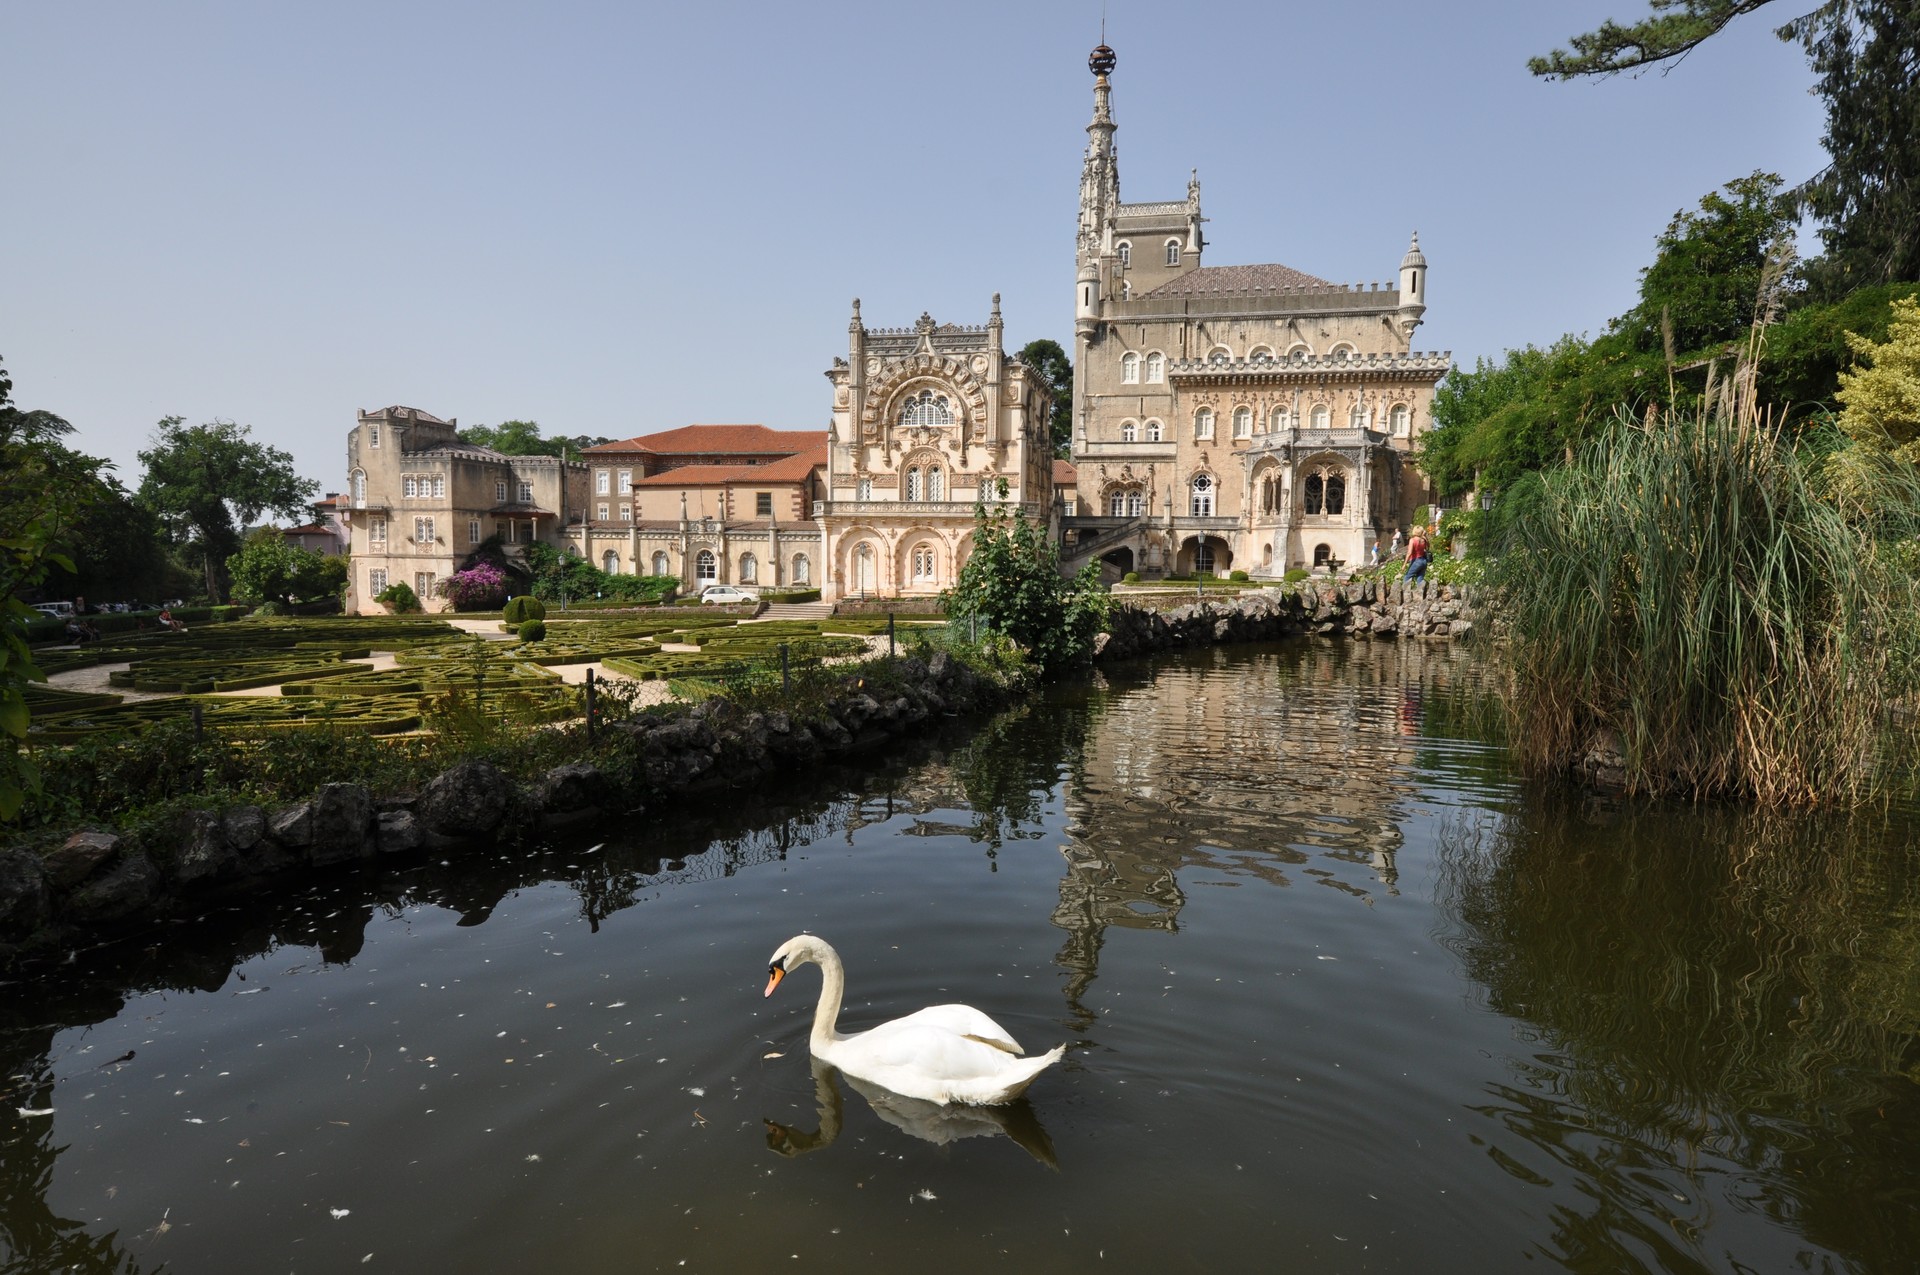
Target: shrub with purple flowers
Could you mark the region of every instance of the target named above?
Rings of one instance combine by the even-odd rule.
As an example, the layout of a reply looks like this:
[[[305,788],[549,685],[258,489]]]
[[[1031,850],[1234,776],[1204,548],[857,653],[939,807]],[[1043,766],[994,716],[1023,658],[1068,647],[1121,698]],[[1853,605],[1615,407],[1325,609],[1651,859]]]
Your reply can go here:
[[[492,610],[499,608],[506,597],[507,583],[505,573],[495,564],[482,560],[467,570],[453,573],[440,584],[439,590],[452,604],[456,611]]]

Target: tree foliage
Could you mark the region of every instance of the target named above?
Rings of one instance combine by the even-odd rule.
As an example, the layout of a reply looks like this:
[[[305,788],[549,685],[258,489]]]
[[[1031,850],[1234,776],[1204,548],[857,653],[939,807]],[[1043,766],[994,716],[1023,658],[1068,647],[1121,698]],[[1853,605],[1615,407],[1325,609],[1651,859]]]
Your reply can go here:
[[[28,797],[39,790],[39,770],[21,748],[30,727],[24,691],[28,683],[46,680],[32,658],[26,637],[26,622],[35,615],[20,595],[37,587],[53,566],[73,566],[56,547],[63,530],[74,518],[72,486],[59,477],[64,457],[73,455],[55,441],[71,431],[68,423],[49,412],[20,410],[12,404],[11,379],[0,366],[0,822],[18,817]]]
[[[189,428],[178,415],[160,421],[147,449],[137,454],[147,470],[138,492],[139,501],[156,515],[175,539],[191,547],[202,564],[209,599],[225,597],[221,576],[225,563],[238,550],[239,528],[270,511],[294,518],[319,489],[314,481],[297,477],[290,453],[252,440],[250,427],[219,420]]]
[[[1893,301],[1888,336],[1882,343],[1849,332],[1847,341],[1858,361],[1856,367],[1841,374],[1837,397],[1844,409],[1837,418],[1838,427],[1860,446],[1920,467],[1920,301],[1908,297]]]
[[[1073,371],[1070,358],[1057,342],[1042,338],[1028,343],[1019,352],[1019,359],[1038,374],[1051,393],[1052,399],[1049,420],[1049,432],[1055,455],[1064,458],[1069,454],[1072,440],[1072,395]]]
[[[1920,0],[1823,0],[1775,30],[1780,39],[1801,43],[1818,78],[1815,91],[1827,105],[1824,144],[1831,162],[1795,190],[1796,201],[1820,221],[1825,255],[1811,275],[1821,295],[1834,301],[1853,288],[1920,278],[1920,56]],[[1607,20],[1597,30],[1571,38],[1569,48],[1529,60],[1533,74],[1553,79],[1608,75],[1678,60],[1740,17],[1764,7],[1772,0],[1649,0],[1649,15],[1630,26]]]
[[[572,437],[559,436],[551,438],[544,437],[538,422],[523,420],[508,420],[496,426],[476,425],[460,430],[457,436],[463,441],[476,446],[485,447],[505,455],[542,455],[574,460],[584,448],[612,441],[606,438],[583,435]]]
[[[249,536],[240,551],[228,559],[227,567],[236,597],[255,604],[320,598],[336,594],[345,583],[344,560],[290,544],[277,528],[262,528]]]
[[[1057,547],[1043,528],[1019,512],[989,511],[981,504],[975,511],[974,547],[953,587],[942,594],[942,603],[950,618],[963,624],[971,620],[1018,643],[1043,670],[1056,670],[1088,659],[1108,611],[1108,597],[1100,587],[1097,566],[1090,564],[1071,580],[1061,575]]]

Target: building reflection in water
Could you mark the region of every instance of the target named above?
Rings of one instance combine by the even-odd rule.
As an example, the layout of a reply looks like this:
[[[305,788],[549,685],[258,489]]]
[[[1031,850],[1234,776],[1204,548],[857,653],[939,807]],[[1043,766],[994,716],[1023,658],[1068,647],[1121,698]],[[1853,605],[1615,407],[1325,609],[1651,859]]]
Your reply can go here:
[[[1069,836],[1061,851],[1067,863],[1052,921],[1069,935],[1056,959],[1068,973],[1067,997],[1080,1030],[1094,1019],[1080,999],[1097,976],[1100,950],[1107,927],[1174,931],[1186,899],[1179,877],[1194,868],[1215,876],[1254,878],[1283,888],[1301,877],[1366,899],[1376,888],[1397,895],[1398,865],[1412,767],[1430,691],[1472,677],[1466,653],[1439,648],[1294,643],[1250,660],[1243,652],[1216,652],[1216,663],[1232,659],[1244,675],[1226,679],[1200,661],[1157,670],[1145,665],[1107,678],[1066,790]]]

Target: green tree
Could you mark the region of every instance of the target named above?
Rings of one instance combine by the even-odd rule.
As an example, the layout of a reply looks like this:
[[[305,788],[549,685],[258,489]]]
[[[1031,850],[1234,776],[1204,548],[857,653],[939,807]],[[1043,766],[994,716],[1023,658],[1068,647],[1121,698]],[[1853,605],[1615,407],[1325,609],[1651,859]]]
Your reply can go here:
[[[537,421],[509,420],[496,426],[476,425],[460,430],[457,436],[463,441],[473,445],[485,447],[505,455],[543,455],[575,460],[584,448],[612,441],[603,437],[580,436],[545,438]]]
[[[1638,351],[1661,351],[1669,339],[1676,352],[1693,352],[1746,338],[1772,250],[1791,237],[1795,219],[1792,203],[1781,191],[1782,179],[1776,174],[1757,171],[1703,197],[1697,210],[1680,210],[1655,242],[1655,261],[1642,272],[1639,304],[1611,326],[1629,337]]]
[[[1018,358],[1037,373],[1050,392],[1052,399],[1049,419],[1050,435],[1055,455],[1064,458],[1071,452],[1073,408],[1072,395],[1073,371],[1070,358],[1057,342],[1042,338],[1030,342],[1019,351]]]
[[[277,528],[261,528],[250,535],[240,551],[228,559],[227,567],[236,597],[255,604],[324,597],[344,583],[344,561],[290,544]]]
[[[146,449],[137,454],[147,469],[137,495],[141,503],[156,514],[176,540],[190,546],[202,564],[208,597],[217,601],[225,596],[221,578],[222,567],[238,548],[239,528],[269,510],[290,517],[298,516],[319,488],[315,482],[296,476],[291,455],[280,449],[251,440],[251,428],[223,420],[188,428],[178,416],[162,419]]]
[[[942,594],[942,603],[950,618],[963,624],[972,618],[991,632],[1002,634],[1022,647],[1042,670],[1052,671],[1087,659],[1107,614],[1108,598],[1100,586],[1097,566],[1090,564],[1072,579],[1062,578],[1056,546],[1043,527],[1018,512],[989,512],[983,504],[975,507],[974,548],[953,587]]]
[[[17,818],[28,798],[39,791],[39,770],[22,749],[30,724],[24,689],[32,682],[45,681],[28,648],[26,622],[36,616],[20,595],[37,588],[54,565],[72,569],[71,561],[58,551],[59,539],[75,515],[73,486],[61,477],[69,452],[56,441],[72,430],[68,423],[49,412],[20,410],[12,404],[11,379],[0,366],[0,751],[0,822]]]
[[[1848,342],[1857,359],[1856,367],[1841,374],[1837,397],[1844,407],[1836,423],[1856,444],[1920,466],[1920,301],[1908,296],[1894,301],[1888,338],[1880,343],[1849,332]]]
[[[1807,210],[1820,220],[1826,257],[1811,274],[1823,295],[1835,299],[1856,287],[1920,278],[1920,58],[1920,0],[1823,0],[1775,30],[1780,39],[1801,43],[1818,78],[1815,90],[1826,102],[1825,146],[1831,162],[1795,191]],[[1764,7],[1772,0],[1649,0],[1649,15],[1628,26],[1609,20],[1593,31],[1572,37],[1568,48],[1529,60],[1531,72],[1550,79],[1603,76],[1678,60],[1740,17]]]

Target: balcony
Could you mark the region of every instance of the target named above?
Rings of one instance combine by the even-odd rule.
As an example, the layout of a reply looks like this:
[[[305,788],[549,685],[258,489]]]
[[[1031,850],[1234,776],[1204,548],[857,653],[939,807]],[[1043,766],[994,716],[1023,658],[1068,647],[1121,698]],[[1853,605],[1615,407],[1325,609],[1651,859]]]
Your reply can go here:
[[[972,500],[944,501],[900,501],[876,499],[872,500],[841,500],[818,503],[815,507],[816,515],[831,518],[854,519],[916,517],[953,517],[971,519],[976,502]],[[990,511],[1018,512],[1033,520],[1045,520],[1047,510],[1038,503],[1003,501],[987,501],[984,506]]]
[[[1141,461],[1174,461],[1177,456],[1178,444],[1172,441],[1148,442],[1134,442],[1080,439],[1075,442],[1072,455],[1075,462],[1102,460]]]

